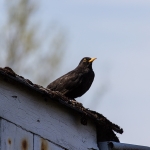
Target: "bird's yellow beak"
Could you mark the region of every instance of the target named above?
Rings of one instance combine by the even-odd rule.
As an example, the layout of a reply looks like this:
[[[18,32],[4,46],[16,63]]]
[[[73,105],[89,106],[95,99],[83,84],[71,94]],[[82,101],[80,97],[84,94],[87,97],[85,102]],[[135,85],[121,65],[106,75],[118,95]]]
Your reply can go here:
[[[92,62],[96,59],[98,58],[92,58],[88,61],[91,62]]]

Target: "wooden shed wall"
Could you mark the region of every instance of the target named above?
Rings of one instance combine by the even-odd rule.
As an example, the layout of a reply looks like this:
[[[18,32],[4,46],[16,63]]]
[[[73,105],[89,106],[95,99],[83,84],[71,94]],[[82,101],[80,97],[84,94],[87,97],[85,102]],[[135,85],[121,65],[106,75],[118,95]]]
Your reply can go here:
[[[95,125],[89,120],[87,126],[83,126],[80,122],[80,117],[78,113],[68,108],[63,106],[60,104],[49,99],[45,101],[41,94],[34,91],[30,91],[28,88],[22,87],[16,83],[11,83],[7,81],[7,82],[0,78],[0,117],[3,118],[1,122],[2,126],[1,127],[1,132],[2,134],[2,129],[7,123],[7,128],[9,128],[8,133],[14,133],[11,135],[18,135],[15,131],[19,131],[19,135],[15,137],[17,138],[19,136],[18,143],[17,145],[22,142],[19,139],[23,139],[22,134],[24,132],[28,133],[27,136],[30,141],[29,147],[35,147],[35,143],[39,146],[35,149],[37,150],[40,148],[41,138],[46,139],[49,141],[48,143],[44,141],[45,145],[49,146],[53,145],[54,149],[82,150],[91,149],[97,149],[96,130]],[[5,139],[5,145],[3,139],[1,141],[1,145],[6,146],[10,143],[7,143],[8,139]],[[11,127],[8,122],[8,121],[15,125]],[[31,141],[34,141],[31,145]]]
[[[46,140],[39,136],[27,131],[16,125],[10,122],[3,119],[1,119],[0,122],[0,136],[1,146],[1,150],[64,150],[64,148],[59,147],[59,146],[52,143],[47,140]]]

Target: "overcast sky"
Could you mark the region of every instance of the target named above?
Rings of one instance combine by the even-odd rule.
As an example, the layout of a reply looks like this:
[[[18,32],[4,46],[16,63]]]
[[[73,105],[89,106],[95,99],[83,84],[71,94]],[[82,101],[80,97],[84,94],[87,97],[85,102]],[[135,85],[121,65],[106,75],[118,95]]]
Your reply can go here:
[[[83,56],[97,57],[97,60],[93,64],[93,68],[96,74],[94,82],[91,88],[82,98],[78,98],[78,101],[82,102],[86,107],[93,109],[101,113],[113,122],[121,126],[124,130],[123,135],[118,135],[121,142],[144,145],[150,146],[150,129],[149,131],[150,123],[150,1],[136,0],[131,1],[127,0],[122,1],[118,0],[110,1],[97,1],[85,0],[59,1],[57,0],[49,2],[45,1],[42,2],[41,9],[41,14],[45,23],[49,20],[55,20],[66,30],[68,37],[68,53],[66,59],[66,66],[68,63],[68,68],[64,70],[64,73],[75,67]],[[99,97],[94,95],[98,92],[103,94]]]
[[[150,129],[149,131],[150,123],[150,1],[148,0],[115,0],[111,1],[105,0],[106,1],[90,0],[73,0],[69,1],[65,0],[59,1],[58,0],[52,1],[42,0],[40,4],[40,10],[37,14],[37,19],[39,19],[44,27],[51,22],[56,22],[65,30],[68,42],[67,53],[65,61],[64,69],[57,77],[75,68],[78,64],[82,57],[86,56],[93,57],[97,57],[93,64],[93,69],[96,75],[94,82],[90,90],[83,96],[77,100],[83,103],[85,107],[95,110],[101,113],[111,121],[124,129],[124,133],[122,135],[118,135],[121,142],[142,145],[150,146]],[[99,97],[97,93],[101,93]]]

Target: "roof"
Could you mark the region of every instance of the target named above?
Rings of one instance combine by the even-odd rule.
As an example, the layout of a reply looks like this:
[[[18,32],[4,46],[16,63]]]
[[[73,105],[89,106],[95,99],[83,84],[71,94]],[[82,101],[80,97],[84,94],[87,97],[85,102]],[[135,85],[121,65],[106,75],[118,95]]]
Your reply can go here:
[[[49,89],[48,89],[36,84],[33,84],[30,80],[16,74],[11,68],[7,67],[4,68],[0,68],[0,77],[8,82],[12,83],[15,82],[18,84],[22,85],[20,86],[24,86],[27,88],[35,91],[42,94],[46,98],[50,98],[50,99],[59,103],[65,106],[66,107],[68,107],[80,114],[81,118],[81,124],[86,125],[87,125],[88,121],[88,119],[90,119],[96,124],[97,130],[97,138],[98,142],[107,141],[112,141],[119,142],[119,140],[115,133],[116,132],[122,134],[124,130],[117,125],[108,120],[108,119],[101,114],[86,108],[80,103],[75,100],[71,100],[61,94],[62,93],[52,91]]]

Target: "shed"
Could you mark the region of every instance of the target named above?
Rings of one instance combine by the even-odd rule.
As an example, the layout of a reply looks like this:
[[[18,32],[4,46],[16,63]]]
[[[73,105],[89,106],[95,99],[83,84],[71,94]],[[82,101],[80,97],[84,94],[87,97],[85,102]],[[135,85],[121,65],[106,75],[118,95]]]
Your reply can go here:
[[[110,121],[105,117],[103,115],[91,110],[87,109],[80,103],[74,100],[70,100],[66,97],[65,97],[60,93],[54,92],[39,85],[33,83],[29,80],[23,77],[18,75],[9,67],[0,68],[0,146],[1,150],[98,150],[98,143],[106,141],[120,142],[115,132],[122,134],[124,130],[118,126]]]

